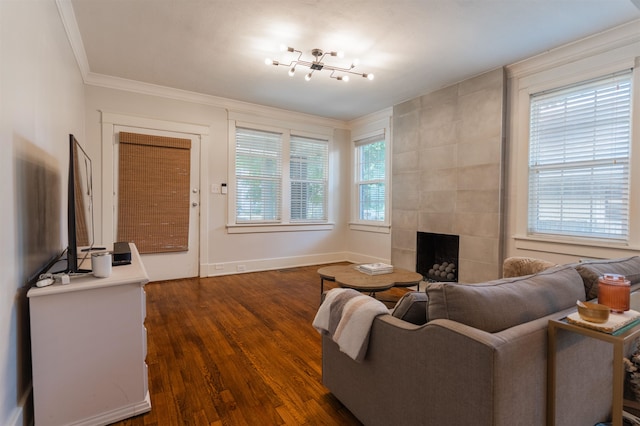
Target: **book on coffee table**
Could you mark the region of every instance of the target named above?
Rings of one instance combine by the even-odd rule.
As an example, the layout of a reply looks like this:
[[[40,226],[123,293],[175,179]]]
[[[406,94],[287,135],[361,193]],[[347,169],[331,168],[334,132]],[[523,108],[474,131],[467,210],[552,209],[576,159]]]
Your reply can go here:
[[[383,263],[372,263],[368,264],[357,265],[356,269],[362,272],[367,274],[374,275],[392,273],[394,269],[392,265],[387,264]]]

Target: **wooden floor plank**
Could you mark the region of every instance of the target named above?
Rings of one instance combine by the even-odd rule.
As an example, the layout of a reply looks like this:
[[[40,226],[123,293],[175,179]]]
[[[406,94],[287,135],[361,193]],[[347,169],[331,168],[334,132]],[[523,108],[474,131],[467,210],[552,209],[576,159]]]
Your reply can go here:
[[[147,296],[147,326],[149,379],[152,408],[151,412],[113,424],[117,426],[196,425],[220,426],[267,425],[360,425],[359,421],[321,384],[321,337],[311,325],[319,304],[319,278],[316,272],[320,265],[274,271],[206,278],[197,278],[150,283],[145,288]],[[399,298],[407,289],[393,289],[380,295],[382,299]],[[325,290],[334,286],[325,282]]]

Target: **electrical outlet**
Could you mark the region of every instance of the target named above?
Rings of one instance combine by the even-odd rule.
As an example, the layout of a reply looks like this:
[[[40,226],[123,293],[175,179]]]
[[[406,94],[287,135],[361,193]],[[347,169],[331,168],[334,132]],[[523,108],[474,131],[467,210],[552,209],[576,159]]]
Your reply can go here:
[[[222,270],[224,269],[224,265],[219,263],[214,265],[215,270]]]
[[[246,270],[246,266],[244,265],[237,265],[237,271],[240,272],[245,272]]]
[[[211,187],[211,193],[215,194],[219,194],[220,192],[220,187],[216,184],[212,184]]]

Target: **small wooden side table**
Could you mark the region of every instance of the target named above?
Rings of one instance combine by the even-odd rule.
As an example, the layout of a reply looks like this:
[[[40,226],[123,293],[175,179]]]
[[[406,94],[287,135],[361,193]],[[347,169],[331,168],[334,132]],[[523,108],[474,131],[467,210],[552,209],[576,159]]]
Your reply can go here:
[[[624,327],[620,330],[611,334],[594,330],[567,322],[565,318],[557,320],[550,320],[548,326],[548,355],[547,360],[548,364],[547,393],[547,426],[555,426],[556,402],[556,356],[557,330],[561,329],[610,343],[613,347],[613,385],[612,408],[612,426],[623,426],[623,402],[625,370],[623,361],[625,344],[640,336],[640,324]]]

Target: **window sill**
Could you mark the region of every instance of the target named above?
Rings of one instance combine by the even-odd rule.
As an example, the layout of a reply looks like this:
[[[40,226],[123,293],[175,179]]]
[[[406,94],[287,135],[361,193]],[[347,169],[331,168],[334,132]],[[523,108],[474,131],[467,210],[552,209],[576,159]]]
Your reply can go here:
[[[327,222],[328,223],[300,223],[278,224],[268,223],[270,224],[229,224],[226,226],[228,234],[266,233],[275,232],[289,232],[312,231],[326,231],[334,229],[335,225],[336,224]]]
[[[637,253],[640,247],[630,245],[624,242],[616,243],[601,240],[555,239],[546,237],[523,235],[515,235],[513,238],[517,249],[560,254],[591,258],[625,257]]]
[[[357,231],[369,232],[389,234],[391,229],[391,225],[380,224],[376,224],[354,223],[350,223],[349,226],[350,230]]]

